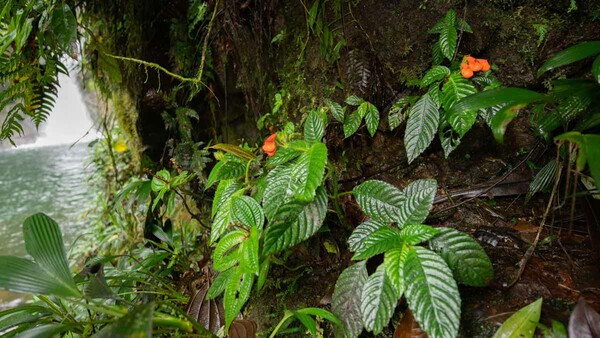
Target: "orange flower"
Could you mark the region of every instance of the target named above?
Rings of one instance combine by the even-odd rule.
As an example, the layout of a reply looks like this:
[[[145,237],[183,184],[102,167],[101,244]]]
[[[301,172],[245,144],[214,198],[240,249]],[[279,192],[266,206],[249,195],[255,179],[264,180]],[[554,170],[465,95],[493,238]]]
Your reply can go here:
[[[269,157],[273,157],[276,152],[276,147],[275,140],[277,135],[274,133],[269,136],[264,142],[263,146],[262,147],[263,151],[268,154]]]
[[[482,69],[480,70],[484,71],[484,72],[489,70],[490,68],[490,66],[487,60],[485,59],[481,59],[479,60],[482,66]]]
[[[474,74],[472,70],[467,68],[463,68],[461,71],[461,74],[463,77],[468,79],[472,77]]]

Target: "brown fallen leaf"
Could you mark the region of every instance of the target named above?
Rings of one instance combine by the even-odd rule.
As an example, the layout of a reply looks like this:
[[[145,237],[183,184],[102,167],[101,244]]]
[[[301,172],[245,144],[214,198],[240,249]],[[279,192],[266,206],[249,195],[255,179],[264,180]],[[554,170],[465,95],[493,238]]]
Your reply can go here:
[[[229,338],[255,338],[257,330],[257,325],[255,321],[251,320],[241,320],[237,319],[239,320],[234,320],[231,324],[229,332]]]
[[[580,338],[595,338],[600,337],[600,315],[589,305],[587,303],[583,297],[581,297],[578,302],[570,317],[568,329],[569,337]]]
[[[397,326],[393,336],[393,338],[427,338],[427,334],[423,331],[421,329],[418,323],[415,319],[410,309],[407,310]]]
[[[189,315],[198,322],[206,329],[216,334],[220,327],[225,324],[223,303],[221,299],[211,300],[206,299],[206,295],[210,286],[209,282],[206,281],[202,283],[194,293],[187,307],[187,314]]]

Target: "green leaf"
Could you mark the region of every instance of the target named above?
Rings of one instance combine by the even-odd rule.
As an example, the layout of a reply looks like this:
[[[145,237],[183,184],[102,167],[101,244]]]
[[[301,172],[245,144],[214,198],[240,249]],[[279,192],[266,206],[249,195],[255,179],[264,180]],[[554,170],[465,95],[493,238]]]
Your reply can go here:
[[[547,71],[555,68],[573,63],[595,55],[600,53],[600,41],[590,41],[586,42],[583,42],[565,49],[557,53],[545,62],[540,68],[537,73],[538,77]]]
[[[232,178],[227,180],[222,180],[219,184],[215,193],[213,200],[212,208],[211,213],[211,217],[215,216],[217,212],[225,202],[226,200],[230,199],[232,195],[242,187],[241,184],[237,183]]]
[[[114,322],[106,326],[91,338],[133,337],[152,337],[152,321],[154,310],[154,303],[150,303],[144,304],[137,306],[132,309],[125,315]]]
[[[0,275],[0,289],[11,291],[36,294],[53,295],[66,297],[79,296],[80,294],[41,269],[40,266],[29,260],[24,258],[9,256],[0,256],[0,271],[3,271]]]
[[[314,201],[308,204],[303,204],[296,202],[284,204],[278,208],[269,227],[267,229],[264,244],[264,253],[269,254],[281,251],[299,243],[305,240],[314,234],[322,226],[327,210],[327,196],[323,188],[321,187],[316,190],[316,195]]]
[[[259,264],[259,239],[260,235],[258,227],[250,227],[250,233],[240,247],[241,257],[240,263],[242,268],[245,272],[254,274],[258,275],[260,267]]]
[[[504,140],[504,136],[506,129],[508,125],[517,115],[520,109],[524,108],[525,105],[512,105],[508,104],[500,109],[494,116],[491,121],[491,127],[494,137],[498,142],[502,144]]]
[[[296,317],[305,327],[313,337],[316,336],[316,322],[314,319],[307,315],[302,313],[297,312],[293,312],[294,317]]]
[[[596,82],[600,83],[600,56],[598,56],[594,61],[592,67],[592,73]]]
[[[284,165],[279,165],[267,174],[267,186],[264,192],[262,206],[268,221],[272,222],[275,215],[280,206],[288,202],[289,202],[292,191],[295,191],[295,186],[291,177],[292,167]]]
[[[221,295],[225,290],[227,284],[229,280],[234,274],[237,270],[233,268],[221,272],[214,278],[208,291],[207,290],[206,299],[214,299]]]
[[[452,129],[450,125],[447,121],[444,112],[440,118],[440,122],[438,130],[438,136],[440,140],[442,147],[444,151],[445,159],[460,145],[461,137]]]
[[[344,122],[345,112],[345,111],[340,104],[329,99],[325,99],[324,102],[329,108],[330,111],[333,117],[338,121],[342,123]]]
[[[241,196],[236,196],[232,198],[232,219],[236,222],[247,226],[252,228],[253,227],[262,230],[264,223],[264,213],[261,207],[257,201],[253,198],[248,196],[243,195]]]
[[[410,246],[404,243],[403,243],[401,247],[389,250],[384,255],[384,262],[386,269],[386,273],[395,289],[399,298],[403,294],[405,289],[406,285],[404,277],[404,266],[409,250]]]
[[[63,4],[56,7],[52,13],[52,17],[50,23],[50,29],[55,36],[58,43],[64,51],[70,51],[72,42],[77,38],[77,21],[73,13],[68,5],[63,3]]]
[[[354,260],[361,260],[366,259],[395,248],[400,248],[402,244],[402,240],[400,234],[400,230],[387,226],[383,226],[365,238],[361,249],[355,253],[355,255],[351,258]]]
[[[304,127],[304,139],[311,144],[317,142],[321,142],[324,136],[325,130],[325,126],[327,122],[327,118],[314,109],[309,114],[305,122]]]
[[[270,269],[271,260],[269,258],[265,258],[267,259],[264,259],[260,266],[257,281],[257,285],[256,289],[259,293],[261,291],[265,284],[268,276],[268,273]]]
[[[228,332],[230,324],[237,316],[249,298],[254,279],[253,275],[249,273],[243,273],[240,269],[236,269],[233,275],[230,277],[226,286],[224,297],[224,302],[226,326],[225,331]]]
[[[454,229],[441,227],[443,228],[438,228],[439,234],[434,237],[429,241],[431,249],[435,251],[445,260],[449,267],[453,272],[455,280],[459,283],[471,286],[486,286],[493,277],[493,265],[483,249],[478,242],[468,235]]]
[[[554,140],[567,140],[576,143],[579,147],[578,157],[576,163],[578,170],[583,170],[587,161],[589,167],[597,188],[600,187],[600,135],[594,134],[582,134],[578,132],[568,132],[554,137]]]
[[[437,65],[441,64],[444,59],[444,53],[443,55],[441,48],[440,43],[441,42],[437,41],[433,44],[432,49],[432,63],[433,65]]]
[[[509,87],[507,88],[501,88],[484,91],[469,96],[452,105],[449,111],[448,109],[448,114],[457,115],[467,111],[477,111],[481,109],[507,103],[522,104],[527,104],[539,101],[543,101],[545,96],[536,92],[520,88],[515,88]]]
[[[362,104],[366,104],[365,112],[366,110],[365,121],[366,125],[371,137],[373,137],[377,130],[379,125],[380,120],[379,111],[373,104],[366,102]]]
[[[291,176],[295,186],[294,197],[301,202],[309,202],[314,199],[316,189],[321,185],[327,160],[327,147],[322,142],[317,142],[312,145],[310,149],[300,156],[291,169]]]
[[[359,115],[358,111],[354,111],[354,112],[347,116],[343,123],[344,135],[345,139],[353,135],[358,129],[359,128],[362,121],[362,117]]]
[[[221,197],[222,203],[219,207],[213,220],[213,223],[211,229],[210,243],[211,245],[217,241],[225,231],[229,225],[231,225],[233,221],[232,201],[234,196],[239,196],[244,192],[244,188],[233,192],[229,195],[225,195],[225,193],[229,193],[229,191],[224,192]]]
[[[460,322],[461,301],[457,286],[449,269],[443,259],[433,252],[422,247],[417,246],[409,248],[404,267],[403,276],[406,286],[405,295],[410,308],[421,327],[430,338],[445,338],[457,336]]]
[[[337,326],[343,327],[342,323],[335,315],[328,311],[320,308],[314,308],[310,307],[312,308],[304,308],[294,311],[296,313],[301,313],[301,314],[317,316],[327,320],[334,324],[339,325]]]
[[[524,307],[509,317],[498,330],[494,335],[493,338],[533,338],[535,330],[540,318],[543,298],[539,298],[538,300]]]
[[[292,149],[291,147],[286,148],[285,147],[281,147],[277,149],[277,150],[274,156],[268,159],[267,166],[272,167],[288,163],[300,156],[303,152],[296,149]],[[290,145],[291,146],[291,142]]]
[[[399,218],[403,204],[406,200],[406,196],[400,192],[397,188],[385,182],[377,180],[369,180],[354,188],[353,190],[357,203],[366,215],[375,220],[386,224],[396,222]]]
[[[358,337],[363,328],[361,308],[361,302],[363,286],[367,281],[368,277],[366,267],[366,261],[361,261],[345,269],[340,275],[337,280],[332,298],[332,311],[337,317],[341,319],[345,329],[344,336],[351,338]]]
[[[255,154],[237,145],[220,143],[214,145],[208,148],[213,149],[220,150],[231,154],[237,157],[248,161],[256,158]]]
[[[442,53],[448,60],[452,60],[454,56],[457,44],[457,40],[458,36],[456,28],[452,25],[447,25],[440,33],[439,43]]]
[[[241,163],[235,160],[224,160],[217,163],[210,173],[206,183],[205,188],[206,189],[210,188],[213,184],[221,180],[228,179],[238,178],[244,175],[246,167]]]
[[[442,90],[443,95],[442,104],[446,112],[447,120],[453,128],[462,137],[473,125],[477,116],[477,110],[467,110],[458,112],[451,109],[455,104],[465,97],[476,93],[477,91],[471,82],[462,77],[460,73],[456,72],[451,75],[444,84]]]
[[[59,334],[68,330],[70,326],[62,324],[50,323],[52,324],[45,324],[39,325],[22,331],[15,337],[22,338],[41,338],[54,337]]]
[[[537,124],[536,128],[538,133],[542,136],[545,136],[559,127],[565,125],[569,122],[577,118],[588,108],[591,103],[591,96],[571,96],[565,99],[558,99],[559,103],[558,107],[549,111],[549,112],[544,109],[534,115],[533,120],[533,124]]]
[[[447,76],[451,74],[450,68],[441,65],[437,65],[432,67],[426,72],[421,81],[420,86],[422,89],[432,84],[437,81],[439,81],[443,79]]]
[[[151,187],[152,191],[157,192],[158,192],[164,189],[168,189],[169,183],[171,179],[171,176],[168,170],[163,169],[156,173],[155,177],[153,177],[151,183]]]
[[[412,106],[407,123],[404,139],[408,160],[409,164],[426,149],[434,138],[436,131],[438,127],[439,117],[438,107],[428,94],[425,94]]]
[[[410,224],[403,227],[400,233],[401,240],[407,244],[411,245],[415,245],[421,243],[430,239],[439,233],[439,230],[430,226],[426,225],[418,224]]]
[[[370,219],[357,226],[348,239],[348,243],[350,251],[357,252],[362,251],[365,245],[365,239],[377,230],[387,225],[379,221],[372,219]]]
[[[433,179],[420,179],[409,184],[402,192],[406,196],[406,200],[403,202],[397,223],[400,228],[407,224],[421,224],[427,217],[431,208],[437,189],[437,182]]]
[[[241,230],[234,230],[234,231],[227,233],[218,243],[213,253],[213,266],[218,271],[224,271],[236,265],[240,261],[239,244],[243,242],[246,239],[247,233]]]
[[[388,323],[394,311],[398,298],[396,294],[395,289],[386,273],[385,264],[381,264],[373,275],[370,276],[363,288],[361,295],[361,306],[362,320],[366,329],[376,335],[379,334]]]
[[[549,190],[552,186],[556,178],[556,174],[558,169],[558,162],[554,159],[546,164],[537,174],[531,182],[529,186],[529,190],[526,197],[526,201],[529,201],[532,196],[536,193]]]
[[[358,97],[354,95],[347,97],[345,101],[348,105],[357,106],[361,105],[364,101],[363,99]]]
[[[389,126],[390,130],[394,130],[396,128],[404,121],[405,117],[405,113],[408,109],[416,100],[419,96],[407,96],[399,99],[393,104],[389,111],[388,116]]]

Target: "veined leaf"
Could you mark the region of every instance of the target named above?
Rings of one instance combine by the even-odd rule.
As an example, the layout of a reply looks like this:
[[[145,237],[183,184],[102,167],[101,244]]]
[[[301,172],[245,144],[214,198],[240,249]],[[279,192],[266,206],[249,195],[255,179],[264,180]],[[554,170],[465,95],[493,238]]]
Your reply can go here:
[[[451,25],[446,25],[440,33],[439,43],[442,53],[448,60],[452,60],[454,56],[457,44],[457,40],[458,36],[457,31],[453,24]]]
[[[401,228],[407,224],[421,224],[427,217],[431,208],[437,189],[437,182],[433,179],[421,179],[411,182],[401,193],[406,196],[406,200],[403,202],[397,222],[399,227]]]
[[[294,191],[294,197],[301,202],[309,202],[314,199],[316,190],[321,184],[327,160],[327,148],[322,142],[316,142],[311,147],[311,148],[301,155],[291,169],[291,176],[296,188]]]
[[[438,107],[428,94],[424,94],[412,107],[407,122],[404,140],[409,164],[427,148],[433,139],[438,126],[439,116]]]
[[[441,48],[440,43],[441,42],[437,41],[433,44],[432,49],[432,64],[435,65],[439,65],[444,59],[444,53],[443,55]]]
[[[563,100],[559,100],[560,103],[558,107],[548,112],[544,111],[539,114],[534,115],[534,124],[537,124],[536,128],[539,134],[543,136],[561,126],[575,119],[588,108],[591,102],[591,96],[571,96]]]
[[[361,184],[353,189],[354,194],[357,202],[365,214],[371,218],[386,224],[397,222],[406,198],[397,188],[385,182],[377,180],[370,180]]]
[[[279,165],[288,163],[300,156],[303,152],[296,149],[280,147],[276,152],[274,156],[269,158],[267,164],[270,167],[278,166]]]
[[[92,337],[97,338],[126,337],[152,337],[152,321],[154,310],[154,303],[151,303],[140,305],[133,308],[125,315],[104,328]]]
[[[470,236],[462,232],[449,228],[438,228],[439,234],[434,237],[429,241],[431,249],[437,252],[446,262],[453,273],[456,281],[463,284],[471,286],[486,286],[493,277],[493,267],[490,260],[481,246]]]
[[[29,260],[24,258],[9,256],[0,256],[0,271],[4,271],[0,276],[0,289],[11,291],[36,294],[53,295],[67,297],[80,296],[80,294],[41,269],[40,266]]]
[[[297,313],[301,313],[301,314],[317,316],[327,320],[334,324],[338,325],[339,327],[343,327],[342,323],[335,315],[328,311],[320,308],[303,308],[295,311],[293,312]]]
[[[262,230],[264,223],[264,213],[261,207],[257,201],[253,198],[248,196],[243,195],[233,197],[232,202],[232,214],[233,220],[237,222],[245,225],[252,228],[253,227]]]
[[[362,118],[356,110],[346,117],[346,118],[343,123],[344,135],[345,139],[353,135],[358,129],[359,128],[362,121]]]
[[[592,73],[593,75],[595,80],[600,84],[600,56],[597,56],[593,63],[592,68]]]
[[[214,145],[208,148],[224,151],[233,155],[239,158],[249,161],[249,160],[253,160],[256,156],[255,154],[239,146],[231,144],[220,143]]]
[[[245,172],[245,167],[242,163],[235,160],[224,160],[217,163],[210,173],[206,183],[205,188],[206,189],[210,188],[213,184],[221,180],[237,178],[243,176]]]
[[[396,294],[395,289],[386,273],[385,263],[380,265],[374,274],[369,277],[363,288],[361,295],[361,306],[362,320],[366,329],[376,335],[379,334],[388,323],[394,311],[398,298]]]
[[[171,176],[168,170],[163,169],[156,173],[151,182],[151,187],[152,191],[156,192],[160,191],[164,189],[168,186],[171,179]]]
[[[340,104],[329,99],[325,99],[324,102],[329,108],[330,111],[333,117],[338,121],[342,123],[344,122],[345,115],[345,111]]]
[[[351,338],[356,338],[361,332],[363,328],[361,309],[361,302],[363,286],[367,281],[368,277],[366,267],[366,261],[362,261],[354,264],[345,269],[340,275],[337,280],[332,298],[332,311],[342,322],[345,328],[343,336]]]
[[[524,307],[509,317],[503,324],[492,338],[533,338],[535,330],[540,318],[543,298],[539,298],[538,300]]]
[[[379,112],[377,108],[372,104],[367,102],[365,102],[366,106],[365,110],[366,110],[365,118],[365,122],[368,130],[371,136],[372,137],[373,137],[378,128],[380,120]]]
[[[449,269],[443,259],[433,252],[417,245],[409,249],[404,266],[405,295],[410,308],[420,325],[430,338],[448,338],[457,336],[460,321],[461,301],[457,286]]]
[[[398,296],[398,298],[403,295],[406,285],[404,277],[404,266],[406,259],[410,246],[403,242],[402,247],[389,250],[384,255],[384,262],[386,269],[386,273],[395,289]]]
[[[245,273],[240,269],[236,269],[232,276],[229,279],[226,286],[224,297],[225,316],[226,324],[226,331],[229,331],[229,327],[231,323],[237,316],[249,298],[254,280],[253,274]]]
[[[310,143],[321,142],[324,136],[325,130],[325,126],[327,122],[327,118],[314,109],[309,114],[305,122],[304,127],[304,137],[306,141]]]
[[[532,181],[529,186],[529,190],[526,197],[526,201],[529,201],[532,196],[536,193],[544,191],[549,190],[553,184],[555,179],[557,178],[556,175],[558,168],[558,162],[553,159],[546,164],[537,174]]]
[[[460,144],[461,138],[452,128],[446,119],[446,113],[444,112],[440,117],[440,123],[438,129],[438,136],[442,145],[444,153],[446,159]]]
[[[218,243],[213,253],[213,266],[218,271],[224,271],[236,265],[240,261],[239,244],[243,242],[247,236],[247,232],[240,230],[235,230],[225,235]]]
[[[402,241],[409,245],[415,245],[421,243],[430,239],[436,235],[439,234],[439,230],[430,226],[421,224],[410,224],[403,227],[400,233],[400,237]]]
[[[446,112],[447,120],[453,128],[462,137],[471,128],[475,121],[477,116],[477,109],[473,110],[465,110],[460,112],[456,112],[450,109],[462,99],[477,92],[476,88],[466,79],[462,77],[461,73],[456,72],[449,76],[442,89],[443,96],[442,100],[442,104]]]
[[[213,220],[211,231],[210,243],[211,245],[217,241],[225,231],[229,225],[233,222],[232,207],[232,197],[241,195],[243,192],[243,188],[242,188],[223,199],[223,204],[219,206],[218,210]]]
[[[257,275],[259,274],[259,239],[260,235],[258,227],[250,227],[250,233],[244,241],[240,246],[240,263],[241,267],[245,272],[250,273]]]
[[[242,188],[241,184],[237,183],[233,179],[221,180],[214,195],[211,213],[211,217],[215,216],[217,212],[226,201],[231,198],[234,193]]]
[[[356,252],[352,259],[357,260],[367,259],[376,255],[395,248],[400,248],[402,244],[402,240],[400,234],[400,230],[387,226],[383,226],[366,237],[362,242],[362,248]]]
[[[267,185],[263,197],[263,209],[268,221],[272,222],[275,215],[279,207],[289,201],[291,193],[296,190],[291,176],[292,168],[288,165],[279,165],[267,174]]]
[[[221,295],[225,290],[227,284],[230,278],[236,273],[237,269],[233,268],[221,272],[214,278],[207,292],[206,297],[208,299],[214,299]]]
[[[350,95],[352,96],[347,97],[345,101],[348,105],[354,106],[358,106],[362,104],[364,101],[363,99],[358,97],[354,95]]]
[[[426,72],[421,81],[420,86],[422,89],[432,84],[437,81],[439,81],[443,79],[451,73],[450,69],[447,67],[439,65],[432,67]]]
[[[277,210],[265,235],[264,248],[264,254],[276,253],[299,243],[305,240],[314,234],[322,226],[327,210],[327,196],[323,188],[319,187],[316,191],[316,195],[314,201],[308,204],[302,204],[297,202],[293,202],[281,205]]]
[[[507,104],[495,114],[491,121],[491,127],[493,134],[495,138],[499,143],[503,143],[504,139],[504,135],[507,127],[510,122],[516,117],[520,109],[524,108],[525,105],[515,105]]]
[[[438,109],[441,107],[442,96],[442,92],[439,87],[439,86],[441,82],[437,82],[437,83],[432,84],[428,89],[427,93],[435,104]]]
[[[595,55],[600,53],[600,41],[590,41],[586,42],[583,42],[565,49],[557,53],[545,62],[540,68],[537,73],[538,77],[547,71],[555,68],[573,63]]]
[[[448,114],[457,115],[467,111],[477,111],[481,109],[507,103],[522,104],[527,104],[539,101],[543,101],[545,97],[543,95],[533,91],[520,88],[507,87],[509,88],[499,88],[485,91],[474,94],[461,100],[457,103],[455,102],[447,112]]]
[[[395,102],[390,109],[388,116],[389,126],[390,130],[393,130],[399,126],[403,122],[405,118],[405,114],[410,106],[415,102],[418,96],[406,96],[402,97]]]
[[[348,243],[350,251],[357,252],[362,251],[365,245],[365,239],[377,230],[385,226],[386,224],[379,221],[373,219],[369,219],[356,227],[348,239]]]
[[[50,22],[51,30],[55,36],[58,43],[65,52],[69,52],[71,49],[71,44],[77,37],[77,21],[72,11],[68,5],[63,3],[62,5],[58,5],[52,12],[52,17]]]

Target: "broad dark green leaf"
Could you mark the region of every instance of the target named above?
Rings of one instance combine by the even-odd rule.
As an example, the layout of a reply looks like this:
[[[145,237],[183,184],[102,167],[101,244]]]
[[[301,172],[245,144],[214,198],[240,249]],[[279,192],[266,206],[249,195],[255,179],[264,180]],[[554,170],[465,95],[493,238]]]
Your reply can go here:
[[[535,330],[540,318],[543,298],[539,298],[538,300],[524,307],[509,317],[498,330],[494,335],[493,338],[533,338]]]
[[[448,60],[452,60],[454,56],[457,44],[457,40],[458,36],[456,28],[452,25],[446,25],[442,31],[440,32],[439,43],[442,53]]]
[[[595,55],[600,53],[600,41],[590,41],[586,42],[583,42],[565,49],[557,53],[545,62],[539,69],[537,73],[538,77],[547,71],[555,68],[573,63]]]
[[[280,206],[274,215],[265,235],[264,250],[265,254],[275,253],[281,251],[299,243],[307,239],[315,233],[322,226],[327,210],[327,196],[323,188],[319,187],[316,191],[316,195],[314,201],[308,204],[304,204],[296,202],[287,203]]]
[[[597,83],[598,82],[600,85],[600,56],[597,56],[593,63],[592,68],[592,73]]]
[[[236,265],[240,261],[239,244],[243,242],[246,239],[247,233],[241,230],[235,230],[224,235],[218,243],[213,253],[213,266],[218,271],[224,271]]]
[[[325,99],[324,102],[329,108],[330,111],[333,117],[338,121],[342,123],[344,122],[345,115],[345,111],[340,104],[329,99]]]
[[[397,295],[401,296],[404,292],[406,283],[404,277],[404,265],[410,248],[411,247],[404,242],[401,247],[389,250],[384,255],[384,262],[386,269],[386,273],[395,289]]]
[[[332,311],[342,322],[345,329],[343,333],[335,336],[342,336],[352,338],[358,337],[363,328],[361,308],[361,300],[363,288],[368,278],[366,267],[366,261],[362,261],[354,264],[345,269],[340,275],[337,280],[332,298]]]
[[[231,323],[237,316],[249,298],[254,280],[253,274],[245,273],[240,269],[235,269],[234,274],[229,279],[226,286],[224,297],[225,316],[226,324],[226,331],[229,331],[229,327]]]
[[[71,45],[77,37],[77,21],[72,11],[68,5],[63,3],[58,5],[57,6],[52,13],[50,24],[51,30],[55,36],[58,43],[63,50],[69,52],[71,49]]]
[[[456,111],[450,109],[456,104],[465,97],[475,94],[477,91],[471,82],[464,78],[457,72],[449,76],[442,89],[443,96],[442,100],[442,104],[446,112],[446,117],[452,128],[462,137],[471,128],[475,121],[477,116],[477,109],[471,110]]]
[[[151,302],[134,307],[125,315],[114,322],[106,326],[96,334],[91,337],[94,338],[110,338],[117,337],[142,338],[140,337],[148,338],[152,337],[152,321],[154,310],[154,303]]]
[[[347,138],[353,135],[358,129],[359,128],[362,121],[362,118],[357,111],[355,111],[348,115],[344,121],[343,125],[344,133],[344,137]]]
[[[348,239],[349,249],[354,252],[358,252],[362,250],[365,245],[365,239],[374,232],[379,229],[387,225],[379,221],[373,219],[369,219],[356,227]]]
[[[235,222],[251,227],[258,228],[256,229],[262,230],[264,223],[264,213],[260,205],[254,198],[244,195],[240,196],[236,196],[232,198],[232,217]]]
[[[378,128],[380,120],[379,112],[378,110],[373,104],[367,102],[362,104],[366,104],[366,108],[365,109],[366,113],[364,117],[365,119],[365,123],[370,134],[372,138],[373,137]]]
[[[397,222],[406,198],[397,188],[385,182],[377,180],[370,180],[361,184],[353,189],[356,200],[358,204],[366,215],[373,219],[386,224]]]
[[[0,256],[0,284],[0,289],[18,292],[37,294],[52,295],[67,297],[72,296],[79,296],[80,294],[67,285],[61,282],[41,269],[41,267],[27,259],[18,257],[8,256]]]
[[[528,104],[530,103],[544,100],[544,95],[540,94],[536,92],[520,88],[507,87],[489,90],[474,94],[460,100],[460,102],[453,104],[448,113],[453,115],[460,114],[467,111],[477,111],[481,109],[507,103],[522,104]]]
[[[453,278],[452,273],[442,258],[435,253],[422,247],[417,246],[410,248],[405,261],[404,269],[405,295],[410,308],[421,327],[432,338],[445,338],[457,336],[460,322],[461,300],[457,285]]]
[[[406,127],[404,139],[408,160],[409,164],[426,149],[434,138],[436,131],[438,127],[439,117],[438,107],[428,94],[424,94],[411,108]]]
[[[309,202],[314,199],[316,189],[321,185],[327,161],[327,147],[322,142],[316,142],[306,152],[301,155],[291,169],[291,177],[294,183],[295,188],[294,193],[294,197],[301,202]]]
[[[400,234],[400,230],[387,226],[383,226],[366,237],[362,242],[362,248],[356,252],[352,259],[357,260],[367,259],[376,255],[395,248],[400,248],[402,244],[402,240]]]
[[[358,106],[362,104],[364,101],[363,99],[358,97],[354,95],[347,97],[345,101],[348,105],[354,106]]]
[[[445,158],[448,158],[451,153],[460,145],[461,139],[460,135],[454,131],[450,125],[447,121],[444,112],[440,117],[440,123],[438,129],[438,136],[440,140],[444,152]]]
[[[571,96],[565,99],[559,99],[559,106],[549,112],[544,109],[534,115],[533,122],[538,132],[541,136],[545,136],[556,129],[579,117],[584,112],[585,112],[591,103],[591,96]]]
[[[205,188],[206,189],[210,188],[213,184],[221,180],[238,178],[244,175],[246,167],[242,163],[235,160],[224,160],[217,163],[210,173],[206,183]]]
[[[555,140],[567,140],[577,144],[579,147],[579,154],[576,163],[579,170],[583,170],[587,162],[594,180],[597,188],[600,187],[600,135],[594,134],[582,134],[578,132],[568,132],[555,137]]]
[[[402,190],[402,194],[407,197],[403,203],[402,203],[399,216],[396,222],[400,228],[408,224],[421,224],[427,217],[431,208],[437,189],[437,182],[433,179],[421,179],[412,182]]]
[[[430,226],[421,224],[408,224],[403,227],[400,233],[400,237],[402,241],[409,245],[415,245],[421,243],[430,239],[439,233],[439,230]]]
[[[504,139],[504,135],[506,131],[508,125],[517,115],[520,109],[524,108],[525,105],[519,104],[515,105],[507,104],[497,112],[494,116],[491,121],[491,127],[494,137],[499,143],[503,143]]]
[[[432,84],[437,81],[439,81],[443,79],[451,73],[450,69],[448,67],[437,65],[439,66],[434,66],[429,69],[425,74],[422,79],[420,85],[421,88],[424,88]]]
[[[313,109],[309,114],[304,124],[304,139],[311,144],[317,142],[321,142],[324,136],[326,123],[327,123],[327,118],[317,111]]]
[[[68,325],[53,323],[49,324],[42,324],[26,330],[19,332],[16,337],[21,338],[42,338],[53,337],[63,332],[68,331],[70,327]]]
[[[388,323],[392,316],[398,299],[395,289],[386,273],[385,263],[380,265],[374,274],[369,277],[363,288],[361,295],[361,306],[362,320],[366,330],[371,332],[376,335],[379,334]]]
[[[471,286],[486,286],[493,277],[493,267],[490,260],[481,246],[470,236],[454,229],[442,227],[437,229],[440,233],[429,241],[431,249],[437,252],[446,262],[449,268],[452,270],[455,280],[459,283]]]

